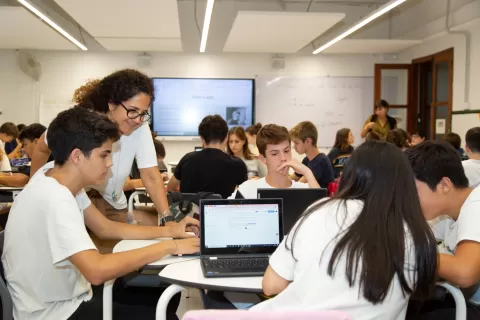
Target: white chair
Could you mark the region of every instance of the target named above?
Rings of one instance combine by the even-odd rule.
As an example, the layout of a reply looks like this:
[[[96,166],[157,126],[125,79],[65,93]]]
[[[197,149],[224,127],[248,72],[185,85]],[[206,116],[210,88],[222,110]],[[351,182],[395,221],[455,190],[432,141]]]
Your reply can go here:
[[[437,283],[437,285],[442,287],[446,289],[452,296],[454,298],[456,309],[456,320],[466,320],[467,318],[467,311],[466,302],[461,290],[454,286],[450,284],[446,283]]]

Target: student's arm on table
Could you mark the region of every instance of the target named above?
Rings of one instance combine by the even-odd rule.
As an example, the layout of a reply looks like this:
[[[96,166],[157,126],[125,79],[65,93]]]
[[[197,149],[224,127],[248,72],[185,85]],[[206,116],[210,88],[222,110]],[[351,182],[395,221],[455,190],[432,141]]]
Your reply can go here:
[[[27,184],[29,180],[29,176],[26,175],[21,173],[6,174],[2,173],[4,174],[0,174],[0,185],[3,185],[11,187],[23,187]]]
[[[194,237],[193,235],[186,233],[186,227],[193,225],[199,227],[199,221],[189,217],[184,218],[181,222],[172,224],[164,227],[132,225],[108,220],[98,209],[95,205],[91,204],[84,211],[84,215],[85,225],[101,239],[140,240],[152,239],[165,237],[166,238],[187,238]]]
[[[19,153],[22,147],[22,145],[18,139],[16,139],[17,145],[15,149],[10,153],[9,152],[8,157],[10,160],[15,158],[15,157],[19,156]]]
[[[144,185],[141,179],[132,179],[129,177],[127,177],[127,179],[124,185],[123,190],[126,191],[133,190],[137,188],[141,188],[145,186]]]
[[[30,177],[32,177],[38,169],[39,169],[48,162],[48,159],[50,155],[50,150],[48,146],[45,142],[45,133],[39,138],[34,150],[32,157],[30,173]]]
[[[438,254],[438,261],[437,272],[440,278],[444,279],[449,282],[462,288],[468,288],[480,282],[480,242],[466,240],[460,242],[456,247],[454,255],[448,254]]]
[[[117,253],[101,255],[97,250],[86,250],[73,254],[69,259],[79,270],[92,285],[99,285],[109,280],[120,277],[134,270],[136,270],[152,262],[160,259],[169,254],[191,254],[199,252],[200,242],[200,238],[191,238],[189,239],[164,241],[144,248]]]

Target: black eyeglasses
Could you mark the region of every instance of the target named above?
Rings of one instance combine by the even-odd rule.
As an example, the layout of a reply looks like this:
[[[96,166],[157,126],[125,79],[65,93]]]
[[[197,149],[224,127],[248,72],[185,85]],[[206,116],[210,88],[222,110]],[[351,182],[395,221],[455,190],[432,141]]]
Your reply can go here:
[[[128,109],[124,104],[120,102],[120,103],[127,113],[127,117],[133,120],[139,118],[140,116],[140,120],[143,122],[145,122],[149,120],[151,116],[148,112],[141,113],[134,109]]]

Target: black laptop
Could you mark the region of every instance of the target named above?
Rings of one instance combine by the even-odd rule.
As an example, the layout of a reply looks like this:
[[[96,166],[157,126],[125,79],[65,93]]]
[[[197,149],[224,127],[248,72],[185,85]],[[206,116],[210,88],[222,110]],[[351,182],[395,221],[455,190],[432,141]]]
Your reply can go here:
[[[282,218],[283,224],[283,230],[285,234],[288,234],[295,224],[298,219],[310,205],[323,198],[327,197],[328,193],[327,189],[317,188],[307,188],[303,189],[297,188],[271,188],[267,189],[257,189],[257,196],[259,199],[278,198],[283,199],[283,214]]]
[[[270,256],[276,249],[282,240],[283,236],[281,217],[282,217],[282,199],[236,199],[234,200],[201,200],[200,205],[201,239],[201,267],[205,277],[235,277],[262,276],[268,266]]]

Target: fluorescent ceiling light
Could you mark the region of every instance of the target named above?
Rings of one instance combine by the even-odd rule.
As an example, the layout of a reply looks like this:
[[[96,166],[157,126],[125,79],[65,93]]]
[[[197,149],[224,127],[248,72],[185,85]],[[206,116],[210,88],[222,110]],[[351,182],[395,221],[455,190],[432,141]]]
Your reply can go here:
[[[314,51],[313,54],[317,54],[323,51],[337,42],[341,40],[363,27],[375,19],[379,17],[393,9],[406,1],[407,0],[394,0],[386,4],[375,11],[369,16],[345,32]]]
[[[49,18],[29,3],[25,0],[18,0],[19,2],[29,10],[39,17],[40,19],[44,21],[54,29],[62,35],[81,49],[85,51],[89,49],[86,49],[88,48],[78,41],[68,33]]]
[[[201,53],[205,52],[208,35],[211,20],[212,12],[213,12],[214,0],[208,0],[207,4],[206,9],[202,34],[201,40],[200,51]]]

